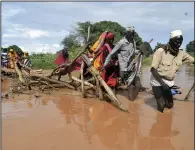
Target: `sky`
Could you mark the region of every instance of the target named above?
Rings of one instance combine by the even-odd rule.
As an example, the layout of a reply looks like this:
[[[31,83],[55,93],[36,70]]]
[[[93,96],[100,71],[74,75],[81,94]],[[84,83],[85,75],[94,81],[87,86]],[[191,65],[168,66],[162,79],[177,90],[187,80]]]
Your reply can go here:
[[[2,11],[1,15],[2,21],[2,34],[1,32],[2,40],[2,47],[7,47],[10,45],[18,45],[23,51],[27,51],[31,53],[45,52],[54,53],[62,48],[60,44],[64,37],[68,35],[76,25],[77,22],[83,22],[87,21],[96,22],[107,20],[108,21],[115,21],[126,27],[129,25],[133,25],[136,31],[144,41],[148,41],[152,38],[154,39],[151,44],[154,49],[157,42],[163,43],[164,44],[168,42],[171,31],[179,29],[182,30],[184,39],[182,46],[184,48],[190,41],[194,40],[194,2],[2,2]]]

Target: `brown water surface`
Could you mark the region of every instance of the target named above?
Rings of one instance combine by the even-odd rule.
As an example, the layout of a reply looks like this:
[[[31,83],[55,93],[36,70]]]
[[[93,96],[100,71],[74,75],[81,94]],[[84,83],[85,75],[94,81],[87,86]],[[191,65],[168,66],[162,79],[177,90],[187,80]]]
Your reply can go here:
[[[145,93],[140,93],[136,101],[134,102],[129,102],[125,96],[121,93],[117,95],[124,105],[129,108],[130,113],[124,113],[114,107],[110,104],[94,98],[81,99],[80,93],[66,89],[56,92],[49,96],[43,96],[36,98],[32,95],[25,95],[15,96],[14,98],[4,99],[2,102],[2,143],[3,150],[194,150],[194,102],[187,101],[187,102],[176,100],[173,110],[166,110],[163,114],[156,111],[156,102],[152,95]],[[194,82],[194,75],[189,68],[184,66],[180,70],[176,79],[176,85],[181,86],[182,88],[183,94],[177,97],[181,100]],[[144,86],[149,86],[149,81],[150,77],[149,68],[143,68],[142,81]],[[9,80],[4,80],[2,87],[2,92],[5,92],[8,88]],[[67,93],[75,95],[62,95]],[[192,100],[194,99],[193,95],[189,98]]]

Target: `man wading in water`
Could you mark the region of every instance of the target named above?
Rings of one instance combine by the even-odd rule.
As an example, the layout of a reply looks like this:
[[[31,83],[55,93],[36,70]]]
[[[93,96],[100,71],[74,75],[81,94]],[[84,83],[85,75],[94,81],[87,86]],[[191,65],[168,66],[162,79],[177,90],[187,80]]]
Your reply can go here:
[[[151,67],[151,73],[152,73],[151,77],[151,81],[150,81],[155,98],[157,102],[157,107],[160,112],[163,112],[165,107],[170,109],[171,108],[172,108],[174,104],[173,100],[173,96],[171,92],[171,89],[173,89],[177,86],[174,86],[174,80],[176,73],[181,65],[182,65],[182,62],[194,63],[194,58],[189,55],[184,51],[181,49],[179,49],[182,44],[183,40],[182,31],[180,30],[175,30],[170,33],[170,38],[168,44],[162,48],[157,49],[153,56],[153,59]]]
[[[131,26],[126,29],[126,31],[125,36],[118,42],[110,53],[107,57],[103,66],[101,70],[103,70],[107,66],[114,56],[118,55],[119,66],[120,70],[120,76],[122,79],[122,81],[124,84],[129,86],[132,81],[131,75],[131,70],[128,69],[133,67],[130,65],[134,65],[131,63],[134,59],[136,54],[138,54],[140,51],[136,49],[136,43],[134,39],[135,33],[134,27],[132,26]],[[140,90],[143,91],[145,90],[145,88],[141,86]]]

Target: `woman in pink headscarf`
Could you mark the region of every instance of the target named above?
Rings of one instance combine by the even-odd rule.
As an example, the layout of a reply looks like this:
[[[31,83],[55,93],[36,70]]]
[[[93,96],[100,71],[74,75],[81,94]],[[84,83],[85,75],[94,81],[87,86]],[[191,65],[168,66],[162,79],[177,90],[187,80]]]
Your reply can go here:
[[[55,61],[56,65],[60,66],[61,65],[69,62],[69,57],[68,50],[65,46],[65,48],[61,50],[57,57]]]
[[[118,70],[117,59],[112,59],[112,61],[107,66],[103,71],[102,69],[102,73],[101,75],[103,79],[111,88],[115,88],[117,84]],[[114,39],[114,34],[111,32],[110,32],[106,35],[105,42],[101,47],[99,50],[101,51],[99,56],[98,56],[100,61],[99,62],[99,66],[100,66],[98,70],[101,69],[104,63],[106,58],[110,52],[111,52],[113,47],[114,47],[113,43]]]

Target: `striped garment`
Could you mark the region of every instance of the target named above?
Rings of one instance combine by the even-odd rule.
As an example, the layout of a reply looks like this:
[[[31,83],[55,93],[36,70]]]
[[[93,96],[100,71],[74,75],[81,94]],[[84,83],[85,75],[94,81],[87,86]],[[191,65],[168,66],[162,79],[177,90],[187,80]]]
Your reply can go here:
[[[31,67],[32,65],[30,59],[25,59],[24,61],[24,65],[28,67]]]

